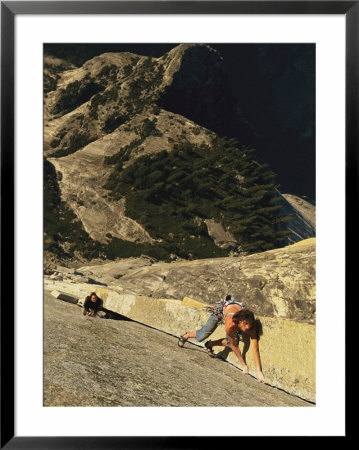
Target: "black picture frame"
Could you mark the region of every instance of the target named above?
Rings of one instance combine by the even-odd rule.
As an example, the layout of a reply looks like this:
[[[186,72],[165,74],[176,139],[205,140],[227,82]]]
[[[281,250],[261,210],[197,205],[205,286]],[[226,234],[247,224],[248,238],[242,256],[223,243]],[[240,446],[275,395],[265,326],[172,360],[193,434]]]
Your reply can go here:
[[[14,150],[14,51],[15,16],[19,14],[220,14],[327,14],[345,15],[346,27],[346,179],[345,183],[346,195],[345,206],[346,236],[355,236],[354,231],[355,222],[348,220],[348,212],[357,205],[359,136],[358,130],[359,90],[359,1],[198,1],[1,1],[1,438],[0,447],[8,449],[71,449],[86,448],[91,449],[140,448],[183,448],[190,449],[208,445],[226,445],[221,437],[129,437],[37,437],[15,436],[14,359],[14,289],[15,283],[14,262]],[[349,249],[346,243],[346,266],[349,262]],[[349,278],[346,273],[346,287],[349,292]],[[355,244],[351,243],[350,250],[355,253]],[[243,429],[238,432],[243,436]]]

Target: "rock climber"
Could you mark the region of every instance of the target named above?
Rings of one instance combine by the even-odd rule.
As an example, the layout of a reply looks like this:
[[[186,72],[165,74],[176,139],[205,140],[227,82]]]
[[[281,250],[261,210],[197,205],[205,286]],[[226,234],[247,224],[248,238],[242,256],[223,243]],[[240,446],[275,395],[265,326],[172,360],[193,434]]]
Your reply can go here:
[[[257,374],[257,378],[259,382],[264,382],[264,377],[262,370],[259,349],[258,336],[258,332],[253,312],[247,310],[244,304],[235,300],[231,295],[226,295],[221,301],[216,303],[214,307],[209,307],[211,314],[207,322],[201,329],[188,332],[183,335],[179,338],[178,345],[182,348],[189,338],[195,338],[198,342],[202,342],[212,334],[220,323],[224,323],[226,335],[225,339],[219,339],[214,341],[208,340],[205,345],[210,356],[214,357],[213,347],[218,346],[230,347],[238,358],[242,366],[244,374],[248,374],[248,367],[242,355],[238,345],[239,341],[239,333],[245,333],[249,335]]]
[[[104,317],[105,313],[102,311],[103,307],[103,303],[102,299],[97,296],[96,292],[92,292],[89,296],[86,297],[84,302],[83,309],[83,315],[87,315],[93,317],[97,315],[100,317]]]

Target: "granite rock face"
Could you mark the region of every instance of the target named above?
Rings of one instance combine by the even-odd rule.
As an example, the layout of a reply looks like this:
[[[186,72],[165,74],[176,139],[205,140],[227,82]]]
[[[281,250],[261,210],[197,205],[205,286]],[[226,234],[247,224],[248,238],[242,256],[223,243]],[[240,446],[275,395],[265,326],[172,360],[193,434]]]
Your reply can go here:
[[[316,396],[315,367],[316,329],[315,325],[295,322],[284,319],[263,317],[256,315],[257,328],[258,332],[262,367],[266,383],[282,389],[287,392],[313,402]],[[201,302],[188,298],[181,300],[160,299],[124,293],[120,294],[108,288],[97,286],[96,291],[103,301],[105,317],[110,319],[127,318],[136,322],[178,337],[183,334],[185,330],[198,330],[208,319],[209,313]],[[88,285],[72,284],[68,282],[56,282],[56,287],[59,291],[54,291],[50,292],[56,299],[60,298],[58,292],[66,292],[67,297],[78,298],[78,305],[83,307],[83,299],[90,291]],[[240,337],[239,347],[249,367],[249,372],[252,376],[257,377],[256,367],[253,358],[250,339],[243,333]],[[228,362],[241,369],[242,367],[234,353],[222,347],[215,347],[216,356]],[[225,338],[224,326],[220,323],[210,338],[214,340]],[[53,287],[50,282],[45,282],[45,291]],[[201,347],[205,344],[192,339],[190,341]]]
[[[276,317],[315,324],[316,312],[316,261],[315,238],[311,238],[283,248],[247,256],[197,260],[193,261],[177,261],[170,263],[155,262],[149,258],[133,258],[99,265],[78,267],[73,275],[60,274],[58,265],[55,270],[48,270],[46,277],[55,281],[69,280],[73,283],[89,283],[106,286],[117,292],[156,298],[178,299],[189,297],[206,304],[213,304],[229,292],[237,299],[244,302],[254,313],[262,316]],[[53,271],[57,275],[50,275]]]
[[[285,228],[290,230],[291,234],[288,239],[288,243],[293,243],[298,241],[316,236],[316,210],[315,206],[303,198],[290,194],[281,195],[283,207],[283,214],[290,214],[292,218],[288,223]]]
[[[242,301],[258,315],[283,318],[310,323],[315,323],[316,282],[315,284],[316,266],[315,238],[312,238],[283,248],[247,256],[190,261],[179,261],[168,264],[164,263],[157,263],[128,270],[121,278],[111,280],[108,274],[106,279],[109,285],[116,291],[136,294],[155,298],[182,299],[186,296],[211,305],[228,293],[232,294],[235,298]],[[84,268],[98,273],[103,270],[101,277],[96,279],[102,280],[109,265]],[[116,267],[116,263],[112,263],[110,268]],[[85,269],[79,268],[79,272]]]
[[[68,279],[56,280],[47,275],[44,280],[46,290],[53,292],[57,298],[76,298],[80,306],[86,296],[93,290],[104,300],[104,309],[173,335],[178,336],[191,329],[199,329],[209,317],[206,307],[227,293],[231,293],[253,311],[260,322],[260,346],[263,369],[269,383],[310,401],[315,401],[315,240],[311,239],[284,248],[245,257],[176,262],[169,264],[141,260],[136,264],[136,260],[120,262],[117,269],[115,263],[75,269],[75,273],[84,273],[82,281]],[[254,366],[247,343],[243,341],[243,353],[247,354],[251,373],[255,376]],[[237,366],[238,360],[230,353],[216,349],[220,356]],[[102,285],[90,284],[85,280],[88,273],[102,281]],[[225,334],[221,325],[213,335],[213,339],[223,338]],[[125,274],[118,278],[120,271]],[[103,282],[106,278],[107,286]]]
[[[177,338],[173,336],[135,322],[123,320],[107,320],[83,316],[77,306],[55,299],[45,289],[44,320],[44,406],[144,406],[159,407],[180,406],[184,407],[203,406],[308,406],[312,404],[267,385],[258,383],[251,375],[243,375],[238,368],[224,362],[219,358],[209,358],[205,350],[189,343],[183,350],[177,346]],[[194,378],[188,376],[194,371],[198,374]],[[214,396],[214,391],[219,394]]]

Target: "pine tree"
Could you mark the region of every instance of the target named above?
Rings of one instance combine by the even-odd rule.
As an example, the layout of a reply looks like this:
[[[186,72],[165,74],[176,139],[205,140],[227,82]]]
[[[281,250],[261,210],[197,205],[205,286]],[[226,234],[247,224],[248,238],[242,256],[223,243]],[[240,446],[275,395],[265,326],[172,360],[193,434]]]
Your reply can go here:
[[[255,160],[253,149],[242,147],[233,139],[218,138],[214,142],[212,148],[203,148],[187,143],[175,144],[173,152],[162,151],[154,155],[139,157],[129,166],[114,171],[106,186],[115,198],[126,196],[127,214],[146,228],[152,236],[164,242],[169,242],[178,254],[184,254],[191,248],[195,257],[204,257],[213,256],[217,250],[208,234],[203,232],[204,220],[212,218],[221,223],[231,232],[240,243],[242,250],[249,253],[258,252],[282,246],[287,233],[283,229],[283,225],[289,218],[280,214],[282,206],[278,204],[279,198],[274,174],[267,165],[261,164]],[[112,164],[121,160],[119,156],[105,161]],[[189,235],[197,236],[198,242],[189,239]],[[202,224],[201,233],[199,231],[198,218]]]

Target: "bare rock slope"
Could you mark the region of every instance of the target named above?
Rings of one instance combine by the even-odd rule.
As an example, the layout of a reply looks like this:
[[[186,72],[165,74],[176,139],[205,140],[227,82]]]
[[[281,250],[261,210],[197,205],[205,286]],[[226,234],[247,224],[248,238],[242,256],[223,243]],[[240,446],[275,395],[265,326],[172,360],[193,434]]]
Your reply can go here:
[[[240,370],[220,359],[210,359],[204,350],[189,344],[183,349],[179,348],[175,337],[131,321],[119,320],[102,320],[83,316],[79,307],[55,299],[45,291],[44,319],[44,406],[128,406],[132,407],[221,406],[312,406],[312,404],[267,385],[260,384],[250,375],[244,376]],[[196,377],[189,379],[188,374],[196,371]]]

